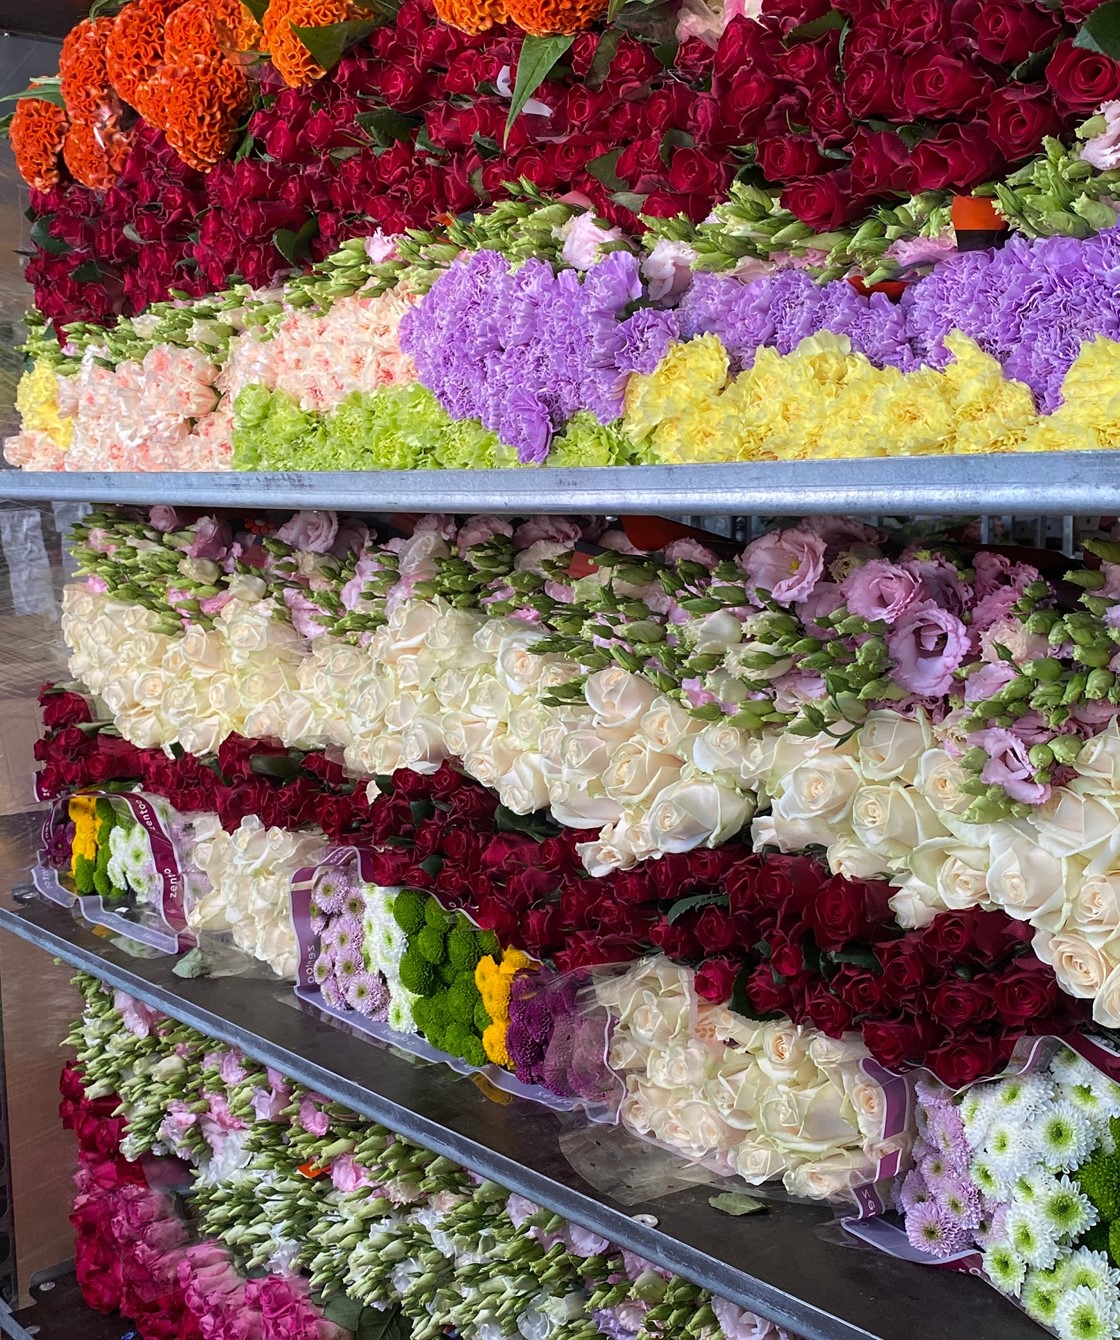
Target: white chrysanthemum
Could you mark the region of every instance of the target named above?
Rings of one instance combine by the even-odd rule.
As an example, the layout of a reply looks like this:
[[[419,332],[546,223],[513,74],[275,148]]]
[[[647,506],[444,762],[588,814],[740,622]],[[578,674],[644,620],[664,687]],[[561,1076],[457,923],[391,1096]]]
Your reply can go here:
[[[1067,1291],[1058,1301],[1052,1325],[1060,1340],[1110,1340],[1112,1333],[1112,1310],[1104,1297],[1088,1287],[1080,1286]]]
[[[977,1085],[965,1094],[959,1108],[966,1138],[974,1150],[982,1144],[992,1117],[992,1106],[985,1096],[984,1087]]]
[[[1023,1307],[1032,1319],[1047,1327],[1053,1326],[1059,1301],[1062,1295],[1056,1272],[1048,1269],[1042,1270],[1029,1270],[1021,1290],[1020,1299]]]
[[[1092,1124],[1083,1111],[1067,1099],[1060,1099],[1046,1112],[1039,1115],[1030,1127],[1034,1144],[1042,1161],[1054,1171],[1067,1171],[1078,1166],[1087,1158],[1094,1144]]]
[[[1026,1120],[1048,1102],[1051,1096],[1051,1085],[1039,1075],[1020,1075],[1008,1078],[993,1086],[991,1102],[996,1117],[1013,1117],[1019,1120]]]
[[[1113,1308],[1120,1306],[1120,1271],[1113,1267],[1107,1252],[1093,1250],[1083,1246],[1071,1252],[1062,1263],[1062,1283],[1065,1288],[1070,1289],[1083,1286],[1089,1288],[1108,1300]]]
[[[1026,1125],[1014,1118],[996,1118],[991,1124],[980,1152],[984,1162],[990,1170],[1001,1193],[1009,1191],[1019,1177],[1032,1169],[1038,1160],[1031,1135]]]
[[[1056,1180],[1056,1186],[1038,1202],[1041,1212],[1047,1224],[1060,1237],[1068,1241],[1076,1240],[1099,1220],[1098,1212],[1089,1199],[1075,1182],[1064,1176]]]
[[[1013,1206],[1007,1216],[1007,1240],[1015,1252],[1030,1266],[1044,1269],[1053,1265],[1059,1254],[1058,1236],[1044,1216],[1035,1206]]]
[[[1059,1183],[1057,1177],[1045,1169],[1036,1167],[1028,1170],[1017,1178],[1011,1190],[1016,1204],[1038,1205],[1058,1189]]]
[[[415,1033],[417,1029],[413,1016],[412,1007],[413,995],[397,982],[390,982],[390,1001],[387,1014],[387,1023],[393,1031],[406,1034]]]
[[[992,1246],[984,1255],[984,1270],[994,1286],[1006,1295],[1017,1298],[1026,1275],[1026,1264],[1007,1242]]]

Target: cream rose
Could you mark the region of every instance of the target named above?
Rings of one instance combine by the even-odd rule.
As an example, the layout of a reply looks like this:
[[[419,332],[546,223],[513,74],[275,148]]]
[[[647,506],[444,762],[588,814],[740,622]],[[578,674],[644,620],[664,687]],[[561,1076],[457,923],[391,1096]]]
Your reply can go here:
[[[911,784],[915,781],[922,756],[930,745],[931,731],[927,715],[919,710],[912,720],[888,710],[876,710],[869,713],[856,735],[858,767],[863,776],[870,782],[886,782],[898,779]]]
[[[986,873],[987,851],[962,845],[950,837],[930,840],[922,843],[912,851],[906,861],[915,881],[931,891],[926,901],[950,910],[961,910],[984,905],[987,899]]]
[[[1120,935],[1120,872],[1112,871],[1107,873],[1086,875],[1082,878],[1071,881],[1070,898],[1064,929],[1077,932],[1090,942],[1102,948]],[[1120,958],[1120,941],[1115,951]]]
[[[700,772],[721,777],[727,784],[749,784],[753,772],[746,767],[748,746],[751,739],[744,731],[725,723],[714,722],[707,725],[691,740],[691,761],[694,768]]]
[[[651,845],[659,852],[683,852],[702,845],[714,847],[734,836],[750,818],[753,804],[747,797],[714,781],[682,779],[662,790],[653,800],[645,825]]]
[[[989,842],[988,892],[993,903],[1011,917],[1051,932],[1058,930],[1065,915],[1067,869],[1069,862],[1045,850],[1031,839],[1031,831],[1024,823],[995,824]]]
[[[659,794],[681,776],[681,762],[675,755],[655,753],[642,738],[636,738],[614,749],[602,774],[603,789],[608,796],[624,805],[636,805]]]
[[[851,813],[851,825],[856,838],[868,848],[892,858],[903,858],[922,844],[943,835],[945,831],[928,802],[914,789],[900,782],[879,785],[863,786],[854,796]]]
[[[926,751],[919,759],[914,783],[916,789],[937,813],[963,813],[972,802],[973,797],[961,791],[961,784],[968,778],[954,756],[944,749],[934,748]]]
[[[1057,788],[1048,802],[1032,811],[1025,821],[1035,829],[1038,843],[1043,849],[1058,857],[1082,855],[1093,872],[1109,868],[1120,853],[1120,817],[1114,804],[1100,796],[1081,794],[1079,783],[1075,781],[1070,786]]]
[[[764,1139],[744,1139],[734,1150],[732,1156],[736,1171],[748,1184],[756,1186],[771,1180],[784,1172],[788,1164],[785,1158],[772,1143]]]
[[[790,1169],[783,1178],[783,1185],[791,1194],[822,1200],[838,1198],[870,1180],[874,1174],[876,1164],[860,1151],[844,1151]]]
[[[1060,984],[1070,994],[1076,997],[1090,999],[1099,995],[1105,981],[1112,970],[1113,964],[1101,949],[1076,932],[1064,931],[1054,934],[1039,930],[1033,938],[1032,945],[1037,956],[1044,962],[1051,964]]]
[[[443,734],[439,720],[433,716],[417,716],[401,731],[400,742],[401,759],[405,766],[418,773],[431,774],[437,771],[447,756]]]
[[[675,701],[665,696],[657,696],[640,719],[639,730],[656,752],[670,752],[683,740],[698,733],[703,725]]]
[[[635,727],[659,695],[654,687],[644,678],[618,667],[610,667],[590,675],[584,687],[586,701],[595,713],[598,724],[610,727],[631,725]]]
[[[1109,969],[1108,975],[1102,983],[1095,997],[1093,1008],[1094,1021],[1107,1028],[1120,1028],[1120,947],[1114,945],[1110,946],[1112,952],[1106,959]]]
[[[528,751],[519,755],[508,772],[498,779],[497,788],[503,804],[516,814],[530,814],[545,807],[549,799],[549,787],[543,774],[540,753]]]
[[[869,849],[854,837],[844,835],[829,845],[826,855],[830,871],[849,879],[862,880],[878,878],[887,873],[889,864],[885,857]]]

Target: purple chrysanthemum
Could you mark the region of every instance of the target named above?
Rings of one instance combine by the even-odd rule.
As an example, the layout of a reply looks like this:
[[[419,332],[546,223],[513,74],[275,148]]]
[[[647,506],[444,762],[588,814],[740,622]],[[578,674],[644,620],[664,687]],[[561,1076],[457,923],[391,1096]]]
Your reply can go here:
[[[948,1220],[966,1230],[975,1229],[981,1220],[981,1199],[978,1187],[966,1176],[956,1176],[944,1180],[935,1190],[934,1198],[936,1203]]]
[[[958,1224],[952,1222],[936,1202],[916,1204],[906,1215],[905,1226],[908,1239],[914,1247],[938,1258],[948,1257],[961,1250],[968,1244],[968,1233]]]
[[[349,981],[345,990],[346,999],[351,1008],[369,1018],[383,1018],[387,1012],[389,997],[388,989],[380,975],[359,970]]]

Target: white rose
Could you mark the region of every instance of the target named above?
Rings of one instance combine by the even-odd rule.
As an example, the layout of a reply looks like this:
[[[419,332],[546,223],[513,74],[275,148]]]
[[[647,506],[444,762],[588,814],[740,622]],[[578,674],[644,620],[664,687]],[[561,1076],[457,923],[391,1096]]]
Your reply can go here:
[[[623,804],[635,805],[658,794],[680,777],[681,763],[677,756],[653,752],[643,739],[637,738],[621,745],[614,750],[602,775],[602,786],[607,795]]]
[[[822,1033],[814,1032],[810,1040],[808,1049],[810,1058],[822,1069],[828,1071],[855,1061],[860,1061],[867,1058],[869,1054],[859,1035],[854,1033],[848,1033],[837,1039],[831,1038]]]
[[[226,605],[219,614],[219,621],[224,627],[226,641],[231,649],[241,657],[264,650],[268,643],[270,608],[262,601],[248,607],[235,601]]]
[[[929,748],[931,733],[928,718],[920,710],[912,720],[888,710],[876,710],[869,713],[856,735],[858,767],[868,781],[883,782],[899,779],[905,782],[914,782],[922,755]]]
[[[943,835],[944,830],[929,804],[917,791],[900,782],[861,787],[854,797],[851,813],[851,825],[856,837],[867,847],[890,857],[901,858],[924,842]]]
[[[660,852],[683,852],[701,845],[716,846],[734,836],[750,818],[753,805],[747,797],[713,781],[681,780],[664,789],[653,801],[645,823],[651,843]]]
[[[728,1130],[710,1105],[700,1100],[690,1100],[677,1105],[670,1110],[662,1127],[662,1138],[672,1145],[693,1157],[702,1158],[725,1147],[729,1138]]]
[[[519,753],[514,744],[503,734],[495,734],[484,751],[466,753],[463,760],[466,771],[484,785],[494,787],[502,775],[510,771]]]
[[[835,1152],[852,1141],[856,1133],[845,1114],[850,1107],[842,1090],[828,1080],[821,1079],[818,1083],[795,1089],[776,1087],[762,1091],[759,1107],[759,1128],[783,1151],[822,1157]]]
[[[525,694],[537,684],[544,667],[544,658],[528,649],[542,640],[542,632],[537,626],[523,626],[516,631],[503,638],[496,655],[496,673],[510,693],[517,695]]]
[[[725,723],[713,722],[705,726],[691,741],[691,763],[698,771],[712,775],[725,775],[726,781],[750,786],[754,770],[747,767],[748,748],[753,742],[752,738],[740,729]]]
[[[888,873],[889,861],[882,855],[870,850],[855,838],[844,835],[829,845],[826,854],[829,868],[832,872],[854,880],[874,879]]]
[[[843,1073],[844,1089],[856,1116],[861,1134],[865,1136],[877,1136],[882,1133],[886,1114],[886,1099],[882,1086],[865,1075],[855,1066]]]
[[[943,910],[926,899],[936,896],[929,887],[912,877],[905,880],[889,900],[889,905],[900,927],[906,930],[918,929],[928,925],[933,921],[938,911]]]
[[[1038,930],[1033,938],[1032,945],[1036,954],[1042,961],[1052,965],[1059,982],[1068,993],[1079,998],[1094,998],[1099,994],[1113,965],[1102,949],[1075,932],[1063,931],[1056,934]]]
[[[983,905],[987,896],[986,877],[987,851],[960,845],[953,837],[924,841],[911,852],[906,862],[915,880],[930,890],[940,905],[948,910],[962,910]],[[925,899],[933,905],[933,897]]]
[[[610,727],[629,725],[636,726],[658,696],[657,690],[644,678],[618,667],[610,667],[590,675],[584,687],[586,701],[595,713],[598,724]]]
[[[1073,763],[1082,789],[1087,794],[1116,795],[1120,790],[1120,734],[1115,717],[1103,732],[1087,740]]]
[[[549,784],[549,804],[556,821],[565,827],[584,828],[595,828],[614,823],[622,816],[622,808],[619,802],[591,788],[585,783],[569,783],[562,780]]]
[[[100,695],[111,716],[116,717],[127,707],[133,705],[133,686],[122,679],[105,685]]]
[[[760,1185],[784,1172],[787,1162],[785,1158],[770,1141],[763,1139],[749,1139],[741,1142],[733,1152],[733,1160],[737,1173],[750,1185]]]
[[[961,784],[968,778],[954,756],[945,749],[927,749],[919,759],[914,784],[918,791],[937,812],[963,813],[972,802],[973,797],[961,791]]]
[[[423,774],[431,774],[437,771],[447,755],[439,719],[431,716],[417,716],[401,731],[400,742],[401,758],[404,765],[414,771]]]
[[[516,814],[532,814],[548,805],[549,789],[542,770],[539,753],[529,751],[519,755],[510,770],[498,780],[497,787],[502,803]]]
[[[850,757],[822,755],[807,759],[793,768],[785,778],[780,798],[773,809],[785,819],[837,822],[847,813],[861,780],[857,769]]]
[[[618,869],[629,869],[639,861],[659,854],[652,849],[643,825],[632,823],[625,815],[616,822],[608,824],[596,842],[577,844],[577,851],[587,871],[592,877],[600,878]],[[567,826],[588,826],[575,824]],[[554,817],[559,817],[554,809]]]
[[[1052,854],[1061,857],[1080,855],[1086,859],[1090,871],[1104,870],[1111,866],[1120,852],[1120,818],[1114,805],[1100,796],[1080,794],[1080,784],[1076,781],[1069,786],[1057,788],[1047,803],[1033,810],[1026,820],[1036,831],[1039,845]]]
[[[1105,874],[1087,874],[1082,878],[1073,882],[1067,916],[1064,929],[1076,931],[1092,943],[1102,947],[1120,935],[1120,872],[1113,871]]]
[[[662,695],[655,698],[640,720],[640,731],[657,752],[669,752],[684,739],[701,731],[702,724],[674,700]]]
[[[790,1169],[785,1175],[782,1183],[791,1194],[822,1200],[838,1198],[869,1181],[874,1174],[876,1165],[860,1151],[846,1151]]]
[[[399,737],[388,735],[380,735],[368,742],[366,756],[369,760],[369,769],[372,773],[382,776],[390,775],[403,765],[402,747]]]
[[[212,712],[221,718],[232,719],[240,709],[242,701],[241,694],[236,684],[231,680],[224,677],[215,677],[205,687],[205,700]],[[253,695],[253,699],[259,700],[259,695]],[[265,701],[274,695],[266,695]]]
[[[226,590],[234,599],[246,603],[252,603],[262,600],[267,592],[267,585],[264,579],[247,574],[235,574],[227,579]]]
[[[711,1058],[708,1049],[698,1041],[690,1040],[683,1043],[657,1049],[651,1053],[648,1064],[647,1073],[650,1080],[661,1087],[699,1089],[705,1081]]]
[[[1095,1022],[1107,1028],[1120,1028],[1120,956],[1117,945],[1112,945],[1113,953],[1109,955],[1106,961],[1110,971],[1097,992],[1093,1007],[1093,1017]]]
[[[566,784],[573,786],[582,781],[600,778],[611,762],[611,751],[606,742],[592,729],[573,731],[563,735],[559,756],[560,774]]]
[[[989,896],[995,905],[1011,917],[1052,932],[1058,929],[1064,916],[1067,861],[1045,850],[1031,839],[1030,832],[1023,823],[1003,823],[994,826],[989,844],[990,861],[987,880]]]
[[[427,634],[427,645],[434,651],[459,651],[466,648],[473,640],[486,617],[478,612],[441,606],[440,617]]]

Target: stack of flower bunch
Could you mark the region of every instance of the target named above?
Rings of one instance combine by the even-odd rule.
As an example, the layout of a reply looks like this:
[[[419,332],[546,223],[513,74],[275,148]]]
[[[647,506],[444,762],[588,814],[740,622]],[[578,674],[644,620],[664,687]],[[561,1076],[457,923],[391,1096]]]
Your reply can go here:
[[[918,1129],[922,1136],[914,1151],[916,1166],[901,1183],[897,1199],[911,1244],[935,1258],[977,1258],[990,1282],[1063,1340],[1114,1336],[1120,1300],[1120,1227],[1120,1086],[1071,1049],[1061,1046],[1046,1064],[953,1094],[932,1082],[919,1082]],[[1114,1072],[1116,1054],[1106,1054]]]
[[[58,815],[47,842],[48,858],[55,868],[64,872],[78,896],[97,895],[107,904],[141,903],[157,904],[162,896],[162,880],[153,856],[150,838],[144,827],[127,808],[107,796],[76,794],[65,802],[65,822]]]
[[[548,1340],[704,1340],[787,1340],[785,1332],[540,1207],[315,1095],[245,1057],[84,978],[85,1011],[70,1036],[79,1060],[64,1072],[62,1117],[78,1134],[82,1163],[76,1212],[78,1275],[87,1300],[104,1312],[119,1308],[134,1321],[142,1340],[204,1336],[210,1340],[346,1340],[376,1316],[382,1333],[428,1339],[453,1331],[467,1340],[512,1333]],[[150,1190],[138,1160],[170,1155],[185,1161],[177,1167],[195,1237],[169,1198]]]
[[[281,289],[238,287],[189,302],[175,300],[105,328],[80,321],[52,331],[38,324],[26,349],[31,361],[18,390],[23,430],[5,446],[10,462],[35,469],[392,469],[690,462],[1111,448],[1120,443],[1120,417],[1099,384],[1117,375],[1120,311],[1114,287],[1098,281],[1117,267],[1120,229],[1110,228],[1089,239],[1014,240],[1001,250],[950,256],[895,301],[836,276],[818,284],[799,268],[726,274],[703,272],[740,228],[732,212],[678,238],[651,234],[633,243],[592,211],[532,194],[462,224],[415,236],[356,238]]]

